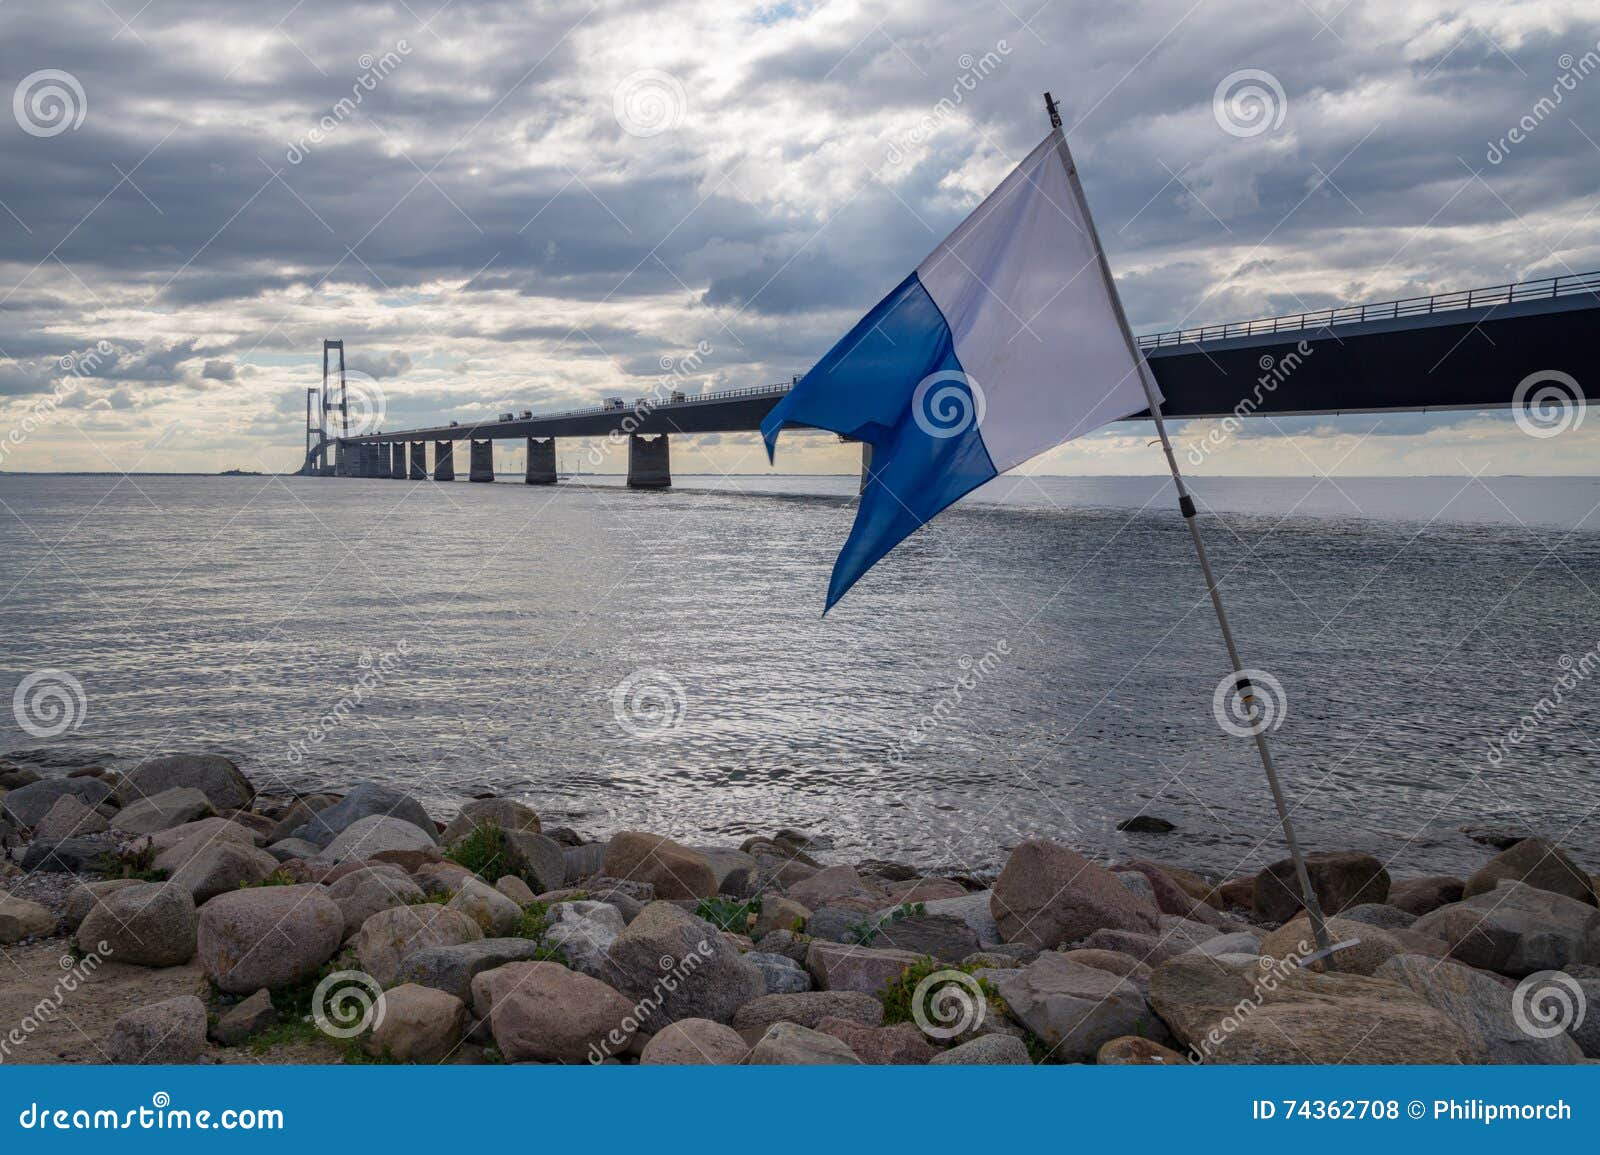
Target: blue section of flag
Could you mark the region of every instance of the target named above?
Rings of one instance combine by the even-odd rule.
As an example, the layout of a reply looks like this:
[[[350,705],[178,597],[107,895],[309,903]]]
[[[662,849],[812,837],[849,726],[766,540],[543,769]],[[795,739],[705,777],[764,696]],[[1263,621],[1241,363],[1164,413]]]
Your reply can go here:
[[[998,474],[978,430],[979,400],[968,386],[943,314],[914,272],[851,329],[769,414],[760,427],[771,459],[779,430],[786,424],[826,429],[873,446],[872,470],[862,493],[854,526],[834,565],[824,612],[833,606],[859,578],[898,543],[959,498]]]

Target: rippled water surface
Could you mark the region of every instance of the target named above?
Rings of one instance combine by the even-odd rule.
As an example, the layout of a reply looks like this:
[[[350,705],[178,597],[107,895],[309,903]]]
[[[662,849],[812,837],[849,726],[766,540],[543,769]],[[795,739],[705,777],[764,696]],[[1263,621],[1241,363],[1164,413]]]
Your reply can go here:
[[[1,690],[46,667],[68,671],[83,684],[88,709],[76,730],[42,741],[1,717],[0,749],[42,750],[59,765],[92,759],[121,765],[158,748],[228,751],[263,788],[335,786],[369,775],[410,786],[441,816],[474,792],[507,792],[590,834],[640,826],[708,842],[789,825],[832,834],[841,852],[991,868],[1020,837],[1046,833],[1102,855],[1132,853],[1225,871],[1283,853],[1252,744],[1221,732],[1211,702],[1226,662],[1185,532],[1162,479],[1000,479],[903,545],[824,620],[819,615],[829,567],[854,512],[847,478],[680,478],[673,492],[625,492],[611,478],[555,487],[247,477],[0,476]],[[1248,662],[1278,678],[1287,702],[1274,743],[1309,846],[1369,848],[1404,873],[1473,867],[1486,852],[1456,831],[1464,822],[1524,826],[1559,839],[1595,869],[1600,789],[1600,675],[1579,681],[1496,766],[1486,754],[1600,638],[1600,480],[1590,479],[1206,480],[1196,486],[1210,511],[1203,523]],[[1120,835],[1115,821],[1144,810],[1178,823],[1178,834]]]

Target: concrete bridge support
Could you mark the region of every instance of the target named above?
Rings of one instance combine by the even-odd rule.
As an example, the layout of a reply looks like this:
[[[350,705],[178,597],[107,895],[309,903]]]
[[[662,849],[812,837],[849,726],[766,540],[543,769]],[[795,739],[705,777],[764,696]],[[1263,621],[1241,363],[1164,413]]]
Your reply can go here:
[[[409,446],[409,480],[426,480],[428,476],[426,458],[426,442],[411,442]]]
[[[556,463],[555,438],[537,439],[530,437],[526,439],[526,468],[525,483],[530,485],[543,484],[555,484],[558,480]]]
[[[387,443],[376,443],[371,446],[373,453],[373,476],[382,479],[388,479],[391,475],[391,457],[390,448]]]
[[[347,447],[341,442],[335,442],[333,446],[333,472],[336,477],[349,476],[349,460]]]
[[[407,479],[406,442],[396,442],[391,445],[391,466],[390,477],[396,479]]]
[[[629,488],[666,488],[671,486],[669,445],[668,435],[662,434],[649,438],[636,434],[630,434],[629,445],[627,484]]]
[[[376,478],[378,474],[377,458],[378,454],[378,447],[372,443],[362,443],[360,448],[361,462],[360,476],[364,478]]]
[[[470,466],[469,481],[474,482],[494,482],[493,455],[493,440],[470,440]]]
[[[435,446],[435,465],[433,478],[436,482],[453,481],[455,477],[453,465],[453,441],[436,441]]]
[[[873,445],[869,442],[861,442],[861,469],[858,494],[864,492],[871,474],[873,458]]]

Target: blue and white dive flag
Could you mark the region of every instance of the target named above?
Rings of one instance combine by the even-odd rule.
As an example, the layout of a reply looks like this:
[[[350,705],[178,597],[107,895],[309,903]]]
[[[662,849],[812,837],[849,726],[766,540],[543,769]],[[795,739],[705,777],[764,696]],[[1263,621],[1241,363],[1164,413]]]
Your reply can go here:
[[[1139,355],[1123,320],[1059,129],[1054,130],[907,278],[852,328],[768,415],[760,427],[771,459],[779,430],[786,424],[829,430],[871,445],[871,465],[852,530],[834,566],[824,612],[893,547],[966,493],[1047,449],[1148,408]]]

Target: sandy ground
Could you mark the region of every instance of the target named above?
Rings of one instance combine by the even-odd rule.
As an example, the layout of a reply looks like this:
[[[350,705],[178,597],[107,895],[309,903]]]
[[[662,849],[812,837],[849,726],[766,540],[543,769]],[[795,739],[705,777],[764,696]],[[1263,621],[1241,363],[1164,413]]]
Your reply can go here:
[[[155,969],[104,962],[77,990],[62,993],[57,987],[74,966],[68,937],[63,936],[0,949],[0,1061],[5,1064],[104,1063],[110,1061],[101,1047],[117,1017],[141,1006],[188,994],[206,998],[206,985],[198,965]],[[250,1045],[226,1049],[210,1042],[200,1062],[251,1064],[272,1063],[338,1063],[342,1055],[332,1044],[285,1043],[257,1053]],[[61,1006],[51,1014],[42,1013],[41,1001],[53,1005],[58,997]],[[20,1043],[10,1034],[15,1029],[22,1039]]]

